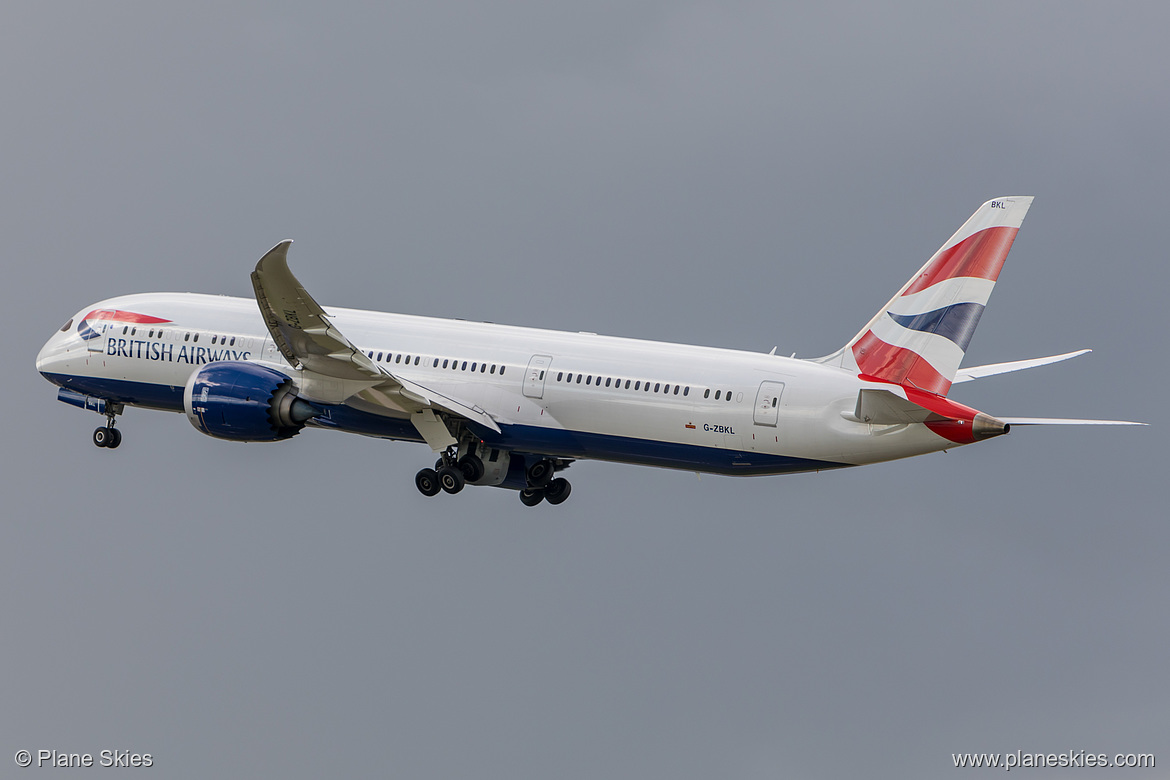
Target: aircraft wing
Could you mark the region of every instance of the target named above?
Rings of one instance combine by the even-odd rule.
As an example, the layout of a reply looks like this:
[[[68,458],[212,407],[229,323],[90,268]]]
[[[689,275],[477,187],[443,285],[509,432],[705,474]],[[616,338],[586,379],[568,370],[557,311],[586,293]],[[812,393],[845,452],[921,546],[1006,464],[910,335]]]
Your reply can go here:
[[[393,410],[407,412],[425,440],[434,448],[441,449],[454,441],[432,412],[438,410],[479,423],[496,432],[501,432],[494,419],[483,409],[395,375],[371,359],[347,339],[330,321],[330,317],[305,289],[287,267],[287,252],[292,240],[285,240],[278,244],[259,260],[251,277],[260,311],[277,347],[290,364],[311,372],[334,378],[369,382],[368,387],[357,394],[364,400]]]

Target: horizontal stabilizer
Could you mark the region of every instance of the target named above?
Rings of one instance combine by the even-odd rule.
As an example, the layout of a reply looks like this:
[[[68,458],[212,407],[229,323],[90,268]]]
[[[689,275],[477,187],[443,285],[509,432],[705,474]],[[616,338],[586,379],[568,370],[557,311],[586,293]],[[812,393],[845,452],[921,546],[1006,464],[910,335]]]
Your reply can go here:
[[[985,377],[1027,369],[1051,364],[1074,358],[1092,351],[1088,348],[1076,351],[1054,356],[971,367],[960,368],[952,383],[961,383]]]
[[[1036,425],[1112,425],[1145,426],[1149,423],[1127,421],[1080,419],[1048,418],[1000,417],[1006,424],[1023,426]]]

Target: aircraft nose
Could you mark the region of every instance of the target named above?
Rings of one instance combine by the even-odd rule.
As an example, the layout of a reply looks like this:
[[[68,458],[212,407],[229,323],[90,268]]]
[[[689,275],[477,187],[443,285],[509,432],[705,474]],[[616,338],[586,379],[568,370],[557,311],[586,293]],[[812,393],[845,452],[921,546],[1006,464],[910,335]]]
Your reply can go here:
[[[72,330],[73,320],[71,319],[47,340],[38,353],[36,359],[36,367],[38,372],[42,374],[59,373],[59,369],[66,358],[69,348],[69,343],[72,339]]]

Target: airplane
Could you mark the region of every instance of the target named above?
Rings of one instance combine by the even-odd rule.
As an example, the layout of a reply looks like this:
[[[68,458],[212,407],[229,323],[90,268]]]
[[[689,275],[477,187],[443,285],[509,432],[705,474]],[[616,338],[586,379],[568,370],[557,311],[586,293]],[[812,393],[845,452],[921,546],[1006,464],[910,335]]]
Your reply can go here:
[[[814,359],[644,340],[320,306],[287,267],[288,239],[261,257],[251,275],[256,299],[185,293],[148,293],[119,296],[83,307],[50,338],[36,357],[37,371],[58,387],[58,400],[105,415],[107,423],[93,432],[94,445],[114,450],[123,438],[114,421],[129,406],[184,413],[197,431],[235,442],[285,442],[310,427],[427,444],[439,459],[416,474],[415,485],[425,496],[459,493],[466,484],[514,489],[525,506],[563,503],[572,487],[561,473],[576,461],[593,459],[726,475],[770,475],[838,469],[946,450],[1006,434],[1013,426],[1052,424],[1140,425],[1126,421],[993,417],[947,397],[953,384],[1068,360],[1090,350],[968,368],[959,366],[1033,197],[999,197],[984,203],[899,291],[839,351]]]

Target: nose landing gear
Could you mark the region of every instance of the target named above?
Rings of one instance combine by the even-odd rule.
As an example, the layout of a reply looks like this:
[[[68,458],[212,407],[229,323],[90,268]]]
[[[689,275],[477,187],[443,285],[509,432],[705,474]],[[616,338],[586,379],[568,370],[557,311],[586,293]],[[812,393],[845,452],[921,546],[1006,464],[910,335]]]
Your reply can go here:
[[[111,449],[117,448],[121,444],[122,438],[121,432],[114,427],[116,413],[111,406],[107,407],[106,415],[107,419],[107,425],[94,430],[92,437],[93,443],[99,447]]]

